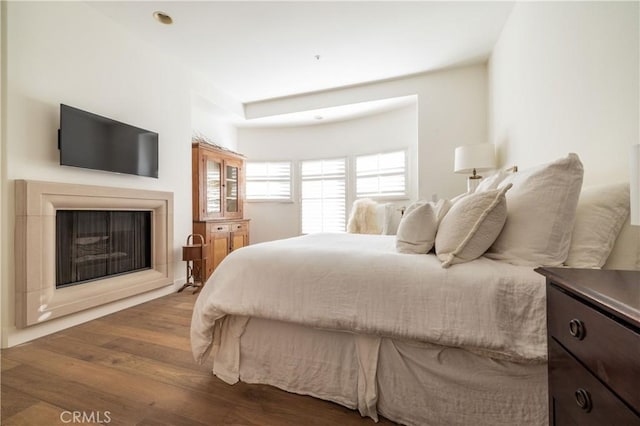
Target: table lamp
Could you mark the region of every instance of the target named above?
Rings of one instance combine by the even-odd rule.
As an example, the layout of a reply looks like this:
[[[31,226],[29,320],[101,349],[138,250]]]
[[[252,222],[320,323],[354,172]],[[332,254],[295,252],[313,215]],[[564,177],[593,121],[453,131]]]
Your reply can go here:
[[[475,144],[460,146],[455,149],[454,173],[472,173],[467,182],[467,186],[468,192],[474,192],[482,177],[476,172],[496,169],[495,149],[493,144],[482,143],[480,144]]]

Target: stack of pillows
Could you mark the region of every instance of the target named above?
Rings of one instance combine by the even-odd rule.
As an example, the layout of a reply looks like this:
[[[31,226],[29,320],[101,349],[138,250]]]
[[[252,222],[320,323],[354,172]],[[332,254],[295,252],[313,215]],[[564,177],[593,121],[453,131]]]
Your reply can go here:
[[[434,202],[419,201],[408,207],[400,223],[396,236],[396,249],[402,253],[424,254],[434,249],[444,269],[456,264],[470,261],[482,256],[518,265],[543,266],[603,267],[629,211],[629,195],[628,184],[612,185],[587,191],[580,197],[583,178],[583,166],[577,155],[573,153],[559,160],[516,173],[499,172],[481,182],[475,192],[464,194],[453,199]]]

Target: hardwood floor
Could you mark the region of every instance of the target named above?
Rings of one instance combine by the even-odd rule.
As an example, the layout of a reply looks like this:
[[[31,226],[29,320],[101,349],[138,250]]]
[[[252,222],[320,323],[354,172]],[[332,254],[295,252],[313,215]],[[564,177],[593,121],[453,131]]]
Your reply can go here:
[[[228,385],[211,374],[211,364],[200,366],[193,361],[189,346],[189,329],[192,307],[196,296],[188,292],[171,295],[86,323],[1,352],[1,410],[0,421],[2,425],[64,425],[82,423],[99,423],[113,425],[299,425],[375,425],[371,419],[360,417],[359,413],[336,404],[305,396],[292,394],[270,386],[244,384]],[[378,424],[394,424],[382,418]]]

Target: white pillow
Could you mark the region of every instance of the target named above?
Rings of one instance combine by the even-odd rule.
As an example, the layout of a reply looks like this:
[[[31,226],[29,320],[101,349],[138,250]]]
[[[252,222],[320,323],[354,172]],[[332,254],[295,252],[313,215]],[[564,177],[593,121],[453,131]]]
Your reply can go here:
[[[383,203],[385,204],[378,203],[376,207],[376,217],[377,223],[382,235],[395,235],[397,231],[399,223],[401,219],[401,212],[399,207],[392,203]]]
[[[605,264],[623,224],[629,214],[630,202],[629,183],[609,185],[602,185],[583,189],[578,202],[569,253],[564,265],[576,268],[600,268]]]
[[[438,258],[443,262],[441,267],[446,268],[454,264],[467,262],[482,256],[491,245],[499,234],[503,227],[507,216],[507,210],[505,194],[511,187],[510,183],[503,188],[475,193],[466,196],[453,205],[440,224],[436,237],[435,245]]]
[[[378,203],[375,208],[376,214],[376,221],[381,234],[386,235],[389,229],[390,213],[393,206],[389,203],[382,204]]]
[[[572,153],[566,157],[550,163],[512,174],[503,181],[498,187],[513,184],[512,190],[507,194],[508,212],[507,220],[501,233],[485,256],[518,265],[545,266],[561,266],[566,259],[569,250],[577,203],[583,179],[583,166],[577,155]]]
[[[421,201],[414,203],[408,207],[399,225],[396,237],[396,248],[398,252],[403,253],[425,254],[433,248],[436,234],[440,220],[444,217],[451,205],[450,201],[442,199],[437,202],[427,202]]]
[[[486,178],[482,179],[475,191],[476,192],[481,192],[494,189],[497,189],[499,184],[511,174],[503,170],[498,170],[497,172]]]

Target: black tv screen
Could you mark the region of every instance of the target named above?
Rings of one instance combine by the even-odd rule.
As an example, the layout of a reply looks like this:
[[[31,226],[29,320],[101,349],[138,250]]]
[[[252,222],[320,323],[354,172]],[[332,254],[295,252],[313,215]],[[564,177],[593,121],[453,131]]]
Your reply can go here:
[[[136,127],[66,105],[60,104],[60,130],[59,136],[60,164],[70,166],[158,178],[158,133]]]

